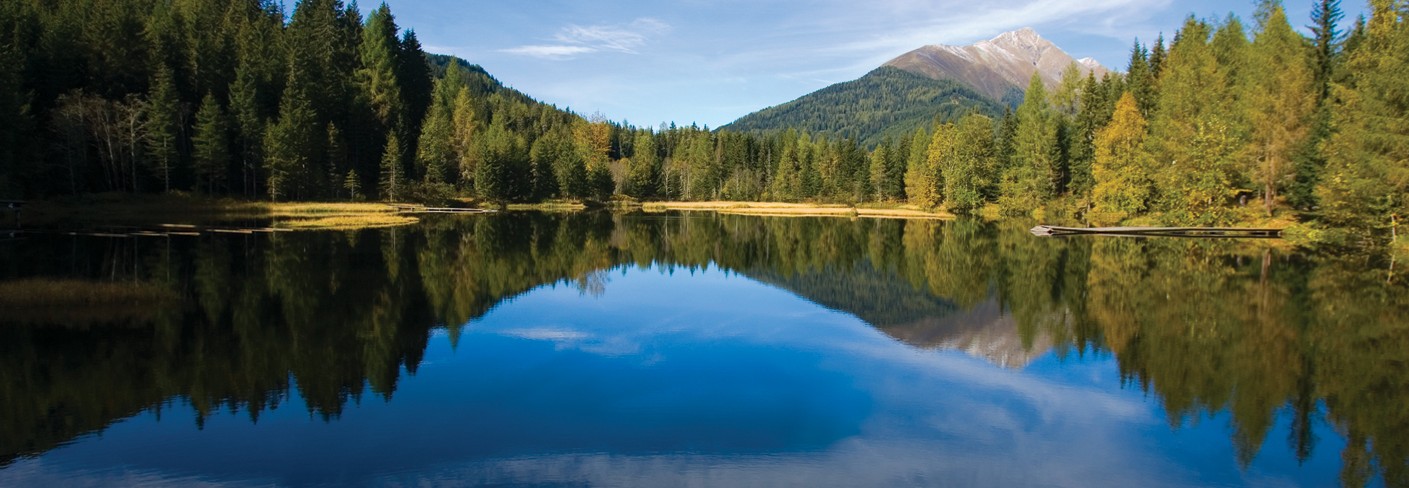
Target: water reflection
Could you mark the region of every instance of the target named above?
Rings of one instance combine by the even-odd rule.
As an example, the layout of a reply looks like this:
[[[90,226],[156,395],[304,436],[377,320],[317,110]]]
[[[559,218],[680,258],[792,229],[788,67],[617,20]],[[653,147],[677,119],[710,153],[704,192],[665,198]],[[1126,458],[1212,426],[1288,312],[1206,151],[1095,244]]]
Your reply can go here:
[[[306,406],[310,415],[366,429],[368,424],[344,416],[351,404],[366,412],[375,405],[422,405],[398,397],[454,390],[497,392],[501,407],[459,412],[437,425],[479,438],[480,456],[535,456],[535,451],[763,453],[785,448],[807,452],[852,438],[874,401],[846,385],[861,373],[825,369],[819,356],[783,356],[790,349],[767,346],[769,361],[747,361],[758,349],[710,351],[742,358],[732,371],[688,352],[708,342],[694,325],[669,330],[690,340],[652,345],[612,326],[701,313],[736,326],[752,315],[774,318],[746,330],[777,325],[786,341],[865,346],[869,338],[830,334],[817,317],[788,321],[784,309],[770,317],[767,308],[790,294],[864,321],[890,337],[918,348],[958,349],[1004,367],[1030,367],[1051,357],[1059,371],[1077,370],[1083,357],[1114,355],[1124,387],[1150,393],[1175,431],[1227,416],[1238,463],[1247,467],[1265,450],[1288,451],[1305,462],[1320,449],[1340,449],[1342,483],[1409,485],[1409,288],[1371,258],[1299,255],[1260,243],[1118,239],[1035,239],[1022,224],[822,219],[770,219],[706,214],[628,215],[585,213],[566,215],[519,214],[431,220],[418,227],[380,231],[148,240],[34,236],[0,245],[0,280],[138,283],[175,297],[136,313],[18,313],[0,317],[0,464],[38,455],[142,412],[193,411],[197,427],[235,413],[256,422],[283,404]],[[439,383],[431,373],[420,374],[433,334],[444,334],[448,344],[478,361],[468,371],[496,371]],[[787,293],[731,285],[701,294],[662,298],[673,273],[743,277]],[[681,390],[667,384],[720,385],[691,377],[695,368],[726,377],[790,379],[757,381],[755,395],[741,401],[739,381],[724,389]],[[587,357],[630,357],[649,362],[653,347],[668,348],[685,369],[633,369]],[[528,290],[556,284],[555,293],[593,297],[600,313],[559,306]],[[561,369],[502,371],[503,365],[562,360],[561,352],[578,353],[578,374],[560,378]],[[584,417],[530,409],[575,400]],[[936,424],[1004,423],[1015,419],[978,419],[951,414]],[[551,327],[553,313],[576,314],[558,321],[591,320],[592,328]],[[787,398],[829,398],[829,407],[809,410]],[[627,406],[632,383],[658,395]],[[548,395],[524,385],[583,385]],[[495,432],[493,427],[531,425],[549,419],[533,431]],[[659,274],[662,278],[611,281],[633,271]],[[992,375],[947,360],[945,364],[987,379]],[[407,375],[418,375],[419,391],[399,387]],[[470,476],[461,464],[435,476]],[[767,369],[790,363],[810,374]],[[961,411],[980,417],[983,409],[965,403]]]

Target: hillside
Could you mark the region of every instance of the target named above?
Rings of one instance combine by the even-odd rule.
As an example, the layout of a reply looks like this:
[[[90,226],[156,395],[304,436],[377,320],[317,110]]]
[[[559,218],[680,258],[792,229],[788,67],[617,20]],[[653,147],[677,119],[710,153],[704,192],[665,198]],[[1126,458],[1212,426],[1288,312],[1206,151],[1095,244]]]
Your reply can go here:
[[[859,140],[864,146],[873,147],[886,137],[897,138],[937,119],[951,120],[975,110],[993,115],[999,115],[1005,106],[1017,106],[1032,75],[1038,72],[1049,86],[1055,87],[1068,67],[1075,63],[1083,75],[1094,72],[1099,78],[1109,71],[1090,58],[1077,60],[1027,27],[967,46],[929,45],[903,54],[857,80],[835,84],[792,101],[747,115],[721,128],[745,132],[762,132],[792,128],[832,137],[847,137]]]
[[[999,103],[955,81],[931,79],[893,67],[883,66],[856,80],[836,84],[804,96],[796,100],[750,114],[720,128],[743,132],[760,132],[789,128],[804,129],[815,135],[854,138],[866,146],[873,146],[886,137],[900,137],[936,119],[950,120],[973,111],[1000,114],[1004,108]]]
[[[471,94],[481,97],[486,97],[496,94],[501,94],[513,100],[533,106],[545,105],[536,99],[513,88],[505,86],[482,67],[455,56],[450,55],[426,53],[426,57],[433,78],[440,79],[444,77],[449,66],[453,62],[463,69],[463,81],[469,89]]]

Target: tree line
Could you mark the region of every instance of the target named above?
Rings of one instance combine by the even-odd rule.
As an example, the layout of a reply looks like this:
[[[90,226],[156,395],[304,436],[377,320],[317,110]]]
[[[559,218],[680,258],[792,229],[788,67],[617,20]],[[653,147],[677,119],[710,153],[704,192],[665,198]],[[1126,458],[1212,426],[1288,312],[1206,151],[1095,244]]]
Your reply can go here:
[[[1217,22],[1190,17],[1168,43],[1135,44],[1127,71],[1098,79],[1071,66],[1053,89],[1034,78],[1020,106],[999,116],[979,110],[936,118],[935,123],[873,142],[792,130],[761,134],[685,126],[638,127],[550,107],[501,85],[477,66],[423,53],[413,31],[401,31],[385,4],[365,17],[339,0],[303,0],[288,18],[271,0],[75,1],[55,3],[27,0],[0,7],[0,193],[39,196],[98,191],[186,191],[278,199],[446,200],[466,196],[492,202],[532,202],[553,199],[707,199],[909,203],[967,214],[992,207],[1003,213],[1098,223],[1219,224],[1288,216],[1313,221],[1344,242],[1371,242],[1396,233],[1399,218],[1408,210],[1409,171],[1404,160],[1407,97],[1402,89],[1409,39],[1403,0],[1372,0],[1371,15],[1343,33],[1338,0],[1319,0],[1313,13],[1310,39],[1296,33],[1278,1],[1260,1],[1251,29],[1234,15]]]

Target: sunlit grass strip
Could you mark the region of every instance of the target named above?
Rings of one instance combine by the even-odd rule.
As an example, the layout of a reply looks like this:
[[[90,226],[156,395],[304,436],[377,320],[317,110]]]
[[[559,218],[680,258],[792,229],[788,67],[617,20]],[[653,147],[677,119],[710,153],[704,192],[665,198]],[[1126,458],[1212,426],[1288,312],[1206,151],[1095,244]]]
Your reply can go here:
[[[819,217],[850,217],[873,218],[919,219],[951,219],[955,216],[946,212],[928,211],[908,206],[895,206],[873,205],[855,207],[843,204],[825,204],[761,202],[710,201],[708,202],[649,202],[642,204],[642,210],[649,211],[684,210],[689,211],[714,211],[724,214],[764,216]]]
[[[584,203],[575,201],[547,201],[541,203],[519,204],[508,204],[505,208],[511,211],[543,211],[547,212],[562,211],[577,211],[586,209],[587,207]]]
[[[114,283],[67,279],[32,278],[0,282],[0,319],[0,323],[69,325],[85,325],[150,320],[159,309],[174,302],[176,298],[172,292],[154,284],[138,282]]]
[[[317,215],[332,216],[391,214],[397,213],[399,209],[389,204],[377,203],[319,203],[283,202],[257,202],[245,204],[259,211],[261,215],[275,217],[291,217]]]
[[[172,226],[268,219],[274,227],[305,229],[349,229],[363,227],[385,227],[415,223],[416,218],[398,214],[408,210],[414,211],[420,205],[398,205],[381,203],[311,202],[263,202],[208,198],[183,194],[161,195],[137,195],[102,194],[34,203],[24,214],[24,225],[151,225]]]
[[[273,225],[277,228],[284,228],[298,230],[349,230],[394,227],[418,223],[419,219],[410,216],[394,214],[366,214],[362,215],[339,215],[315,218],[280,220]]]

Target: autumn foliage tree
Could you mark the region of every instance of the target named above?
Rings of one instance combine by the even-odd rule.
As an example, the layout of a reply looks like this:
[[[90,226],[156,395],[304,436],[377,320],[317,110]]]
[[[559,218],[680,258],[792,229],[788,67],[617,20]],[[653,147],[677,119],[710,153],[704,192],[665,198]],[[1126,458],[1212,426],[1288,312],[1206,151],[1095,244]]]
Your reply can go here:
[[[1146,209],[1152,190],[1152,161],[1145,147],[1147,123],[1140,114],[1138,103],[1133,94],[1126,92],[1117,103],[1111,122],[1097,134],[1095,145],[1095,159],[1092,169],[1095,185],[1092,192],[1093,209],[1088,217],[1093,223],[1104,224],[1116,223],[1128,217],[1137,215]]]

